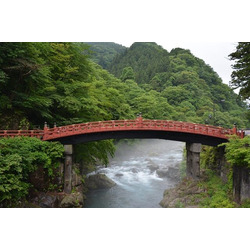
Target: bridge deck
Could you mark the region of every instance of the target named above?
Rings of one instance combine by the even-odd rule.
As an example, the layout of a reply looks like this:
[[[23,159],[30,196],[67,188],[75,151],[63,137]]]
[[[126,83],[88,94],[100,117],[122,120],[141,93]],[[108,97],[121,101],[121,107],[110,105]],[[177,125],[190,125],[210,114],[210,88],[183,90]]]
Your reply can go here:
[[[145,120],[140,117],[134,120],[123,120],[109,121],[91,122],[58,127],[49,128],[45,125],[44,130],[0,130],[0,137],[8,137],[23,136],[36,137],[46,141],[60,141],[65,144],[77,143],[91,141],[116,138],[158,138],[191,142],[198,142],[209,145],[215,145],[228,140],[228,135],[237,134],[241,137],[245,135],[241,132],[237,132],[236,128],[232,129],[227,129],[220,127],[211,126],[186,122],[161,120]]]

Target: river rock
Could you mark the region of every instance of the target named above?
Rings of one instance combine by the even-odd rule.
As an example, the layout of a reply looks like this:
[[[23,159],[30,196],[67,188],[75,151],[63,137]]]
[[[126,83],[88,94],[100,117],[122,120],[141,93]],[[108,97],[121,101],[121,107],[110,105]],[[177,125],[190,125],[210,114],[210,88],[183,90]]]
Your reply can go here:
[[[63,195],[62,193],[50,192],[46,193],[42,192],[37,192],[33,198],[31,198],[28,202],[36,207],[47,208],[57,208],[59,204],[63,197]]]
[[[135,168],[134,167],[131,171],[133,172],[131,173],[138,173],[139,171]]]
[[[150,164],[146,166],[151,170],[149,171],[153,172],[159,169],[159,168],[160,167],[155,164]]]
[[[54,195],[45,195],[42,197],[41,198],[39,203],[40,207],[45,208],[51,208],[56,207],[57,199],[58,198]]]
[[[74,192],[76,193],[72,193],[65,196],[61,202],[60,205],[61,208],[72,208],[83,207],[83,202],[85,197],[82,193],[78,192]]]
[[[118,173],[114,176],[119,177],[123,176],[123,174],[119,173]]]
[[[157,169],[156,172],[159,177],[168,177],[168,168],[164,168],[160,169]]]
[[[98,174],[94,175],[90,175],[86,180],[86,185],[88,189],[101,189],[110,188],[116,185],[116,183],[112,180],[108,178],[105,174]]]
[[[167,176],[171,178],[178,179],[180,175],[180,172],[178,167],[177,169],[174,165],[174,167],[169,167],[168,170]]]
[[[152,172],[157,171],[155,170],[159,169],[159,166],[152,161],[153,160],[147,159],[149,163],[148,164],[147,166],[150,170]]]

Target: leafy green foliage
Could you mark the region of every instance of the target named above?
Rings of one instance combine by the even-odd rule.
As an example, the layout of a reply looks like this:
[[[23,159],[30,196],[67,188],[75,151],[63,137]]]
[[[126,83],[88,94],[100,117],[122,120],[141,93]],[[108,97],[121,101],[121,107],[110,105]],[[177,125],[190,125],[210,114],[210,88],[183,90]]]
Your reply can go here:
[[[220,177],[216,175],[213,171],[206,170],[207,180],[205,181],[201,181],[199,185],[206,190],[207,195],[203,197],[200,202],[200,206],[202,207],[217,208],[232,208],[237,206],[235,202],[232,201],[232,195],[230,183],[223,183],[223,182]]]
[[[25,117],[31,124],[42,125],[45,121],[53,123],[56,122],[60,123],[66,119],[73,118],[78,115],[77,111],[82,107],[76,97],[79,91],[83,92],[87,88],[81,83],[88,78],[91,68],[87,60],[87,56],[81,52],[85,49],[82,44],[68,43],[1,43],[0,50],[0,59],[1,79],[0,94],[3,98],[1,105],[1,123],[5,125],[4,129],[6,129],[6,125],[10,128],[17,129],[19,120]],[[8,117],[18,117],[9,124],[7,124]],[[65,114],[65,112],[70,113],[70,116]]]
[[[74,149],[76,162],[85,163],[83,164],[87,166],[89,165],[91,166],[96,164],[99,163],[106,166],[108,164],[109,160],[108,161],[108,156],[114,156],[115,148],[112,140],[104,140],[100,142],[90,142],[86,144],[83,144],[75,145]]]
[[[231,60],[235,60],[233,67],[234,70],[231,76],[232,77],[231,86],[235,88],[240,88],[240,94],[244,99],[250,98],[250,47],[250,43],[248,42],[239,42],[236,48],[236,51],[230,54],[229,56]]]
[[[122,72],[122,74],[120,78],[124,83],[126,80],[135,80],[134,72],[132,68],[130,67],[125,67]]]
[[[141,89],[138,93],[141,100],[146,101],[140,96],[147,94],[149,100],[153,99],[151,90],[156,90],[175,111],[170,117],[175,120],[189,121],[191,122],[204,123],[231,128],[235,122],[240,127],[246,127],[250,125],[250,121],[247,116],[246,106],[233,91],[227,85],[222,83],[222,81],[216,72],[202,60],[193,56],[189,50],[178,48],[174,49],[169,53],[160,46],[154,43],[134,43],[130,48],[116,57],[110,65],[109,69],[116,77],[120,77],[124,81],[135,81]],[[162,119],[166,117],[159,112],[160,115],[154,112],[155,119]],[[147,116],[147,108],[141,111],[143,116]],[[152,110],[154,106],[151,101]],[[129,98],[127,102],[132,102]],[[159,107],[156,103],[155,108]],[[132,104],[133,108],[136,105]]]
[[[4,138],[0,139],[0,203],[9,205],[14,204],[22,198],[24,198],[28,193],[31,186],[29,179],[31,173],[35,171],[38,167],[42,166],[47,173],[49,177],[53,177],[54,172],[58,166],[58,161],[63,155],[64,150],[63,146],[59,143],[54,143],[44,142],[36,138],[20,137],[14,138]]]
[[[113,60],[117,55],[125,52],[126,48],[126,47],[123,46],[112,42],[87,42],[86,44],[90,45],[90,49],[94,52],[91,55],[91,60],[92,58],[94,62],[100,65],[105,69],[108,69]]]
[[[125,119],[133,118],[133,114],[129,105],[123,94],[126,85],[103,69],[88,59],[88,46],[81,43],[1,43],[0,50],[0,93],[1,97],[0,102],[0,129],[28,129],[32,128],[36,125],[42,127],[45,121],[49,124],[65,125],[90,121]],[[91,147],[93,151],[101,148],[96,142],[95,147]],[[105,153],[98,155],[105,160],[106,158]]]
[[[248,136],[246,136],[242,139],[235,136],[231,137],[233,138],[230,138],[228,143],[224,143],[225,147],[226,157],[227,161],[233,165],[240,167],[242,166],[250,167],[250,137]]]

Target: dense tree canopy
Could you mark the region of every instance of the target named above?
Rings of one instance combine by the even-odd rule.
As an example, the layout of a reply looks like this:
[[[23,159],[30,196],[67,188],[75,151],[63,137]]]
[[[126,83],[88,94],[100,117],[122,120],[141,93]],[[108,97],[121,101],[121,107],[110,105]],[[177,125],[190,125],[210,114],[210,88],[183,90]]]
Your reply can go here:
[[[134,43],[130,48],[113,58],[113,62],[110,65],[109,69],[116,77],[120,77],[121,80],[128,83],[132,80],[136,83],[141,90],[140,95],[144,93],[150,97],[152,89],[161,94],[156,98],[163,97],[175,111],[174,113],[168,112],[168,116],[162,114],[157,119],[172,119],[225,126],[230,128],[234,122],[239,126],[244,128],[249,120],[246,114],[245,104],[240,99],[226,84],[223,84],[221,79],[213,69],[202,60],[193,56],[189,50],[178,48],[174,49],[169,53],[160,46],[154,43]],[[192,106],[191,110],[188,109]]]
[[[110,65],[112,62],[113,58],[117,56],[118,54],[123,53],[126,49],[127,48],[123,46],[112,42],[87,42],[88,45],[90,45],[92,53],[90,53],[94,55],[94,62],[100,65],[105,69],[107,69]]]
[[[230,54],[229,56],[231,60],[235,60],[233,67],[234,70],[231,76],[232,77],[231,86],[235,88],[240,88],[240,94],[243,98],[247,99],[250,98],[250,43],[248,42],[239,42],[236,48],[236,51]]]

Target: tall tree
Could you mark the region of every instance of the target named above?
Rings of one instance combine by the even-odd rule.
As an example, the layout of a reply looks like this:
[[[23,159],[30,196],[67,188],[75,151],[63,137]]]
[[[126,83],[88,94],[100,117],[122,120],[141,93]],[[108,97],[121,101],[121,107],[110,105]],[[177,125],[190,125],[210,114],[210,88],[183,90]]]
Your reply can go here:
[[[236,51],[230,54],[229,56],[231,60],[235,60],[235,62],[233,66],[234,71],[232,73],[231,78],[232,76],[231,86],[236,89],[240,87],[240,95],[245,99],[246,99],[250,98],[250,42],[239,42],[236,48]]]

